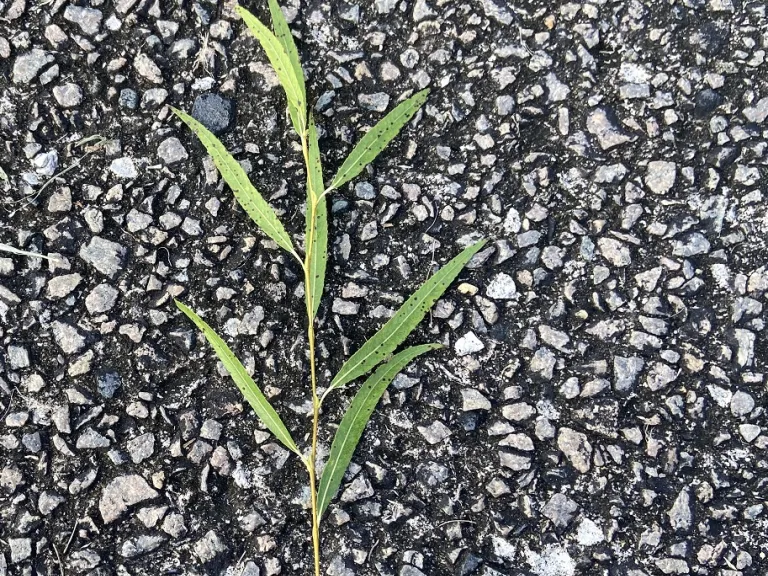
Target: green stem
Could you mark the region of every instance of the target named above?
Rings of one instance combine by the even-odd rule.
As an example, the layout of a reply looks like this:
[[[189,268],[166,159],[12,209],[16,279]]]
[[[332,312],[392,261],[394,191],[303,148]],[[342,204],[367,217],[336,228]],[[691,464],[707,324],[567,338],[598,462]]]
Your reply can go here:
[[[307,332],[310,357],[311,388],[312,392],[313,414],[311,447],[307,468],[309,474],[312,516],[312,535],[314,559],[315,576],[321,576],[320,563],[320,520],[318,512],[317,497],[316,459],[317,455],[320,403],[317,393],[317,385],[314,320],[313,280],[311,276],[312,256],[312,248],[314,241],[315,226],[314,225],[317,205],[311,187],[309,155],[306,130],[302,130],[301,135],[302,149],[307,171],[307,186],[310,191],[308,236],[305,243],[305,259],[303,263],[305,278],[305,295],[308,323]]]

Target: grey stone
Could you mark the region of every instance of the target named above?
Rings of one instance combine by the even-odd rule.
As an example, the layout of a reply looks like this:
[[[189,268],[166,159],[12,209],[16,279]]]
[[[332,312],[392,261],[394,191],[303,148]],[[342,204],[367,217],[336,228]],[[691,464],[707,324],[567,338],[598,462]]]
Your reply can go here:
[[[592,447],[585,434],[576,431],[567,427],[562,427],[558,433],[557,444],[559,449],[563,452],[575,469],[582,473],[587,473],[590,469],[591,465]]]
[[[182,514],[175,512],[170,512],[165,518],[161,527],[162,530],[173,538],[179,538],[183,536],[188,532]]]
[[[163,88],[151,88],[143,93],[141,100],[142,107],[146,109],[152,109],[160,107],[168,98],[168,91]]]
[[[451,435],[451,431],[443,422],[436,420],[427,426],[418,426],[417,429],[426,440],[429,443],[434,445],[444,441],[446,439]]]
[[[630,357],[614,356],[614,389],[618,392],[626,392],[631,390],[635,387],[637,379],[644,366],[644,360],[640,357],[634,356]]]
[[[557,493],[551,497],[542,509],[542,514],[551,521],[557,529],[561,529],[565,528],[570,524],[579,508],[578,504],[562,493]]]
[[[681,490],[667,514],[669,517],[670,524],[673,529],[678,532],[688,532],[692,526],[693,522],[693,512],[691,508],[690,495],[689,489],[686,487]]]
[[[388,107],[390,99],[389,95],[385,93],[376,93],[374,94],[360,94],[358,97],[358,101],[363,108],[377,112],[384,112]]]
[[[165,536],[152,534],[153,535],[141,535],[137,537],[127,539],[121,547],[120,552],[121,556],[128,558],[134,558],[153,551],[160,547],[166,540]]]
[[[118,519],[128,508],[145,501],[159,497],[159,493],[155,490],[139,475],[133,474],[116,477],[103,489],[99,502],[99,509],[104,523],[108,524]]]
[[[500,0],[481,0],[485,15],[495,20],[501,24],[507,26],[513,22],[513,15]]]
[[[17,370],[29,367],[30,365],[29,353],[25,347],[18,345],[10,344],[7,349],[7,360],[11,370]]]
[[[201,562],[206,563],[229,551],[229,549],[225,542],[217,532],[210,530],[199,540],[194,545],[194,551]]]
[[[42,449],[42,438],[40,432],[34,432],[22,435],[22,444],[29,452],[34,453],[39,453]]]
[[[458,339],[455,344],[454,348],[458,356],[464,356],[482,351],[485,347],[482,341],[476,336],[474,332],[470,331]]]
[[[677,379],[679,372],[663,362],[655,362],[648,373],[646,379],[646,385],[653,391],[661,390]]]
[[[47,210],[52,213],[67,212],[71,210],[72,206],[72,202],[71,189],[68,187],[62,187],[53,193],[49,199],[47,207]]]
[[[684,239],[675,241],[673,247],[673,254],[677,256],[688,257],[709,253],[711,246],[709,242],[704,235],[698,232],[694,232],[687,235]]]
[[[543,347],[537,349],[529,365],[529,370],[540,377],[546,380],[550,380],[552,379],[557,360],[555,354],[547,348]]]
[[[586,125],[589,132],[596,136],[600,145],[603,150],[608,150],[622,144],[632,141],[634,139],[624,131],[618,124],[613,111],[605,107],[599,107],[592,111],[588,116]]]
[[[517,289],[514,281],[511,276],[502,272],[495,275],[487,287],[486,294],[489,298],[497,300],[505,300],[514,299],[517,294]]]
[[[545,76],[545,82],[548,93],[548,100],[550,103],[563,101],[567,99],[571,90],[567,85],[559,81],[556,75],[552,71]]]
[[[461,391],[462,397],[462,407],[463,411],[490,410],[492,406],[490,401],[479,391],[475,389],[464,389]]]
[[[155,437],[153,433],[149,432],[127,441],[127,449],[133,463],[137,464],[142,462],[151,456],[154,452]]]
[[[689,566],[685,560],[677,558],[663,558],[655,561],[656,567],[664,574],[670,574],[674,575],[679,574],[689,574],[690,572]]]
[[[120,92],[118,103],[119,103],[120,107],[129,109],[130,110],[134,110],[138,107],[139,101],[139,97],[136,91],[130,88],[123,88]]]
[[[762,124],[768,117],[768,97],[766,97],[761,99],[753,106],[745,108],[742,112],[748,121]]]
[[[612,238],[599,238],[597,243],[601,254],[608,262],[617,267],[624,267],[629,266],[632,262],[630,249],[621,242]]]
[[[46,294],[49,299],[56,300],[64,298],[73,292],[79,285],[82,281],[82,276],[76,273],[53,277],[48,283],[46,287]]]
[[[414,5],[412,17],[415,22],[418,22],[436,15],[436,12],[427,4],[426,0],[416,0]]]
[[[35,78],[46,65],[54,61],[53,56],[47,52],[36,48],[17,56],[12,71],[12,81],[16,84],[27,84]]]
[[[113,160],[110,165],[110,170],[112,173],[120,178],[133,179],[137,178],[138,172],[133,159],[128,157],[121,157]]]
[[[158,148],[157,155],[166,165],[172,165],[187,159],[189,157],[186,150],[177,137],[170,137],[162,141]]]
[[[51,323],[54,340],[61,350],[66,354],[76,354],[84,349],[86,342],[85,338],[75,327],[68,323],[57,320]]]
[[[362,474],[358,474],[341,494],[340,500],[345,503],[354,502],[372,497],[375,494],[373,488],[369,480]]]
[[[75,445],[78,450],[93,449],[100,449],[109,447],[111,443],[109,439],[93,429],[89,427],[84,430],[79,436]]]
[[[100,29],[103,16],[101,11],[93,8],[81,7],[69,4],[64,12],[64,18],[70,22],[77,24],[84,34],[91,36],[97,35]]]
[[[648,163],[647,170],[644,180],[647,187],[654,193],[660,195],[666,195],[675,185],[677,173],[677,166],[675,162],[655,160]]]
[[[133,63],[136,71],[143,78],[155,84],[162,84],[163,80],[162,72],[155,62],[146,54],[142,52],[136,56]]]
[[[755,400],[749,393],[739,390],[734,393],[730,401],[730,409],[732,414],[737,417],[747,416],[755,408]]]
[[[517,472],[529,470],[531,466],[531,457],[505,452],[499,452],[500,464],[505,467]]]
[[[61,504],[65,501],[64,497],[54,492],[45,490],[41,493],[38,499],[38,509],[42,515],[48,515],[56,509]]]
[[[83,245],[79,252],[80,257],[87,263],[106,276],[110,278],[114,279],[118,273],[124,269],[128,249],[117,243],[98,236],[94,236],[87,245]]]
[[[215,135],[219,135],[227,131],[234,121],[235,109],[232,101],[217,94],[213,93],[208,93],[197,96],[193,105],[192,116],[196,119]]]
[[[736,350],[736,361],[739,366],[744,367],[752,366],[754,359],[754,349],[757,338],[754,332],[746,329],[736,328],[733,332],[735,341],[737,345]]]
[[[86,307],[89,313],[94,315],[107,312],[113,308],[116,303],[119,291],[107,283],[102,283],[95,287],[88,295],[85,300]]]
[[[83,94],[81,89],[77,84],[69,82],[52,88],[54,97],[60,106],[67,108],[75,107],[81,104],[83,99]]]
[[[8,538],[8,545],[10,549],[11,564],[18,564],[32,557],[32,540],[29,538]]]

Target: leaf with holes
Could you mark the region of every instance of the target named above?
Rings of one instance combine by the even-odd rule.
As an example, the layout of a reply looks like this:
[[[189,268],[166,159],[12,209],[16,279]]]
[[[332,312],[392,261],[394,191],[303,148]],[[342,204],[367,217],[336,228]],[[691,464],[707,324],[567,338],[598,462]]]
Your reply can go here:
[[[226,344],[207,323],[200,318],[193,310],[179,301],[175,300],[176,305],[202,332],[241,392],[261,420],[274,435],[279,440],[290,450],[300,456],[301,454],[287,429],[274,409],[250,376],[243,365]]]
[[[397,106],[363,136],[339,169],[331,184],[331,188],[338,188],[358,175],[389,143],[402,129],[426,101],[429,93],[429,89],[425,89],[412,96]]]
[[[306,126],[306,99],[303,79],[300,81],[295,69],[298,64],[298,54],[295,61],[287,52],[283,42],[274,35],[258,18],[241,6],[237,6],[236,10],[252,33],[260,43],[278,77],[287,97],[289,113],[296,132],[303,135]],[[278,29],[278,34],[285,34],[285,30]],[[273,10],[272,15],[274,22],[275,14]]]
[[[396,349],[416,327],[469,261],[485,244],[485,239],[468,247],[439,270],[430,278],[406,301],[389,321],[370,339],[363,344],[344,364],[329,386],[328,391],[339,387],[367,373]]]
[[[258,226],[281,247],[295,255],[295,251],[291,239],[274,211],[252,184],[242,167],[229,153],[221,142],[199,122],[189,115],[178,109],[172,108],[173,112],[194,132],[211,157],[222,176],[233,192],[239,203]]]
[[[291,67],[301,94],[306,103],[306,92],[304,76],[297,47],[287,21],[281,9],[276,0],[269,0],[269,6],[273,28],[276,37],[287,54]]]
[[[308,275],[309,285],[306,290],[312,306],[312,318],[316,316],[323,293],[327,261],[328,227],[326,198],[322,195],[324,190],[322,167],[317,132],[314,119],[310,113],[308,136],[308,160],[306,232],[308,261]]]
[[[355,396],[344,416],[335,435],[329,456],[324,468],[318,491],[318,515],[322,515],[337,492],[354,452],[371,415],[388,385],[403,368],[416,357],[427,352],[441,348],[441,344],[427,344],[408,348],[397,354],[378,368],[366,381]]]

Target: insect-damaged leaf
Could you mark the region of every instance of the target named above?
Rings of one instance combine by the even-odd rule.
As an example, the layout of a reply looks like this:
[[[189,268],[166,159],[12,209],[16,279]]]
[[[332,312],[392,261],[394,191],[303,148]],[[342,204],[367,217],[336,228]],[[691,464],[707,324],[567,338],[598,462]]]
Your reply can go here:
[[[469,261],[485,244],[485,239],[465,249],[428,279],[401,307],[389,321],[370,339],[363,344],[344,364],[329,386],[329,390],[339,387],[367,373],[393,352],[419,324],[429,310],[445,291]]]
[[[172,107],[173,112],[194,132],[210,155],[225,181],[231,188],[235,197],[243,208],[258,226],[272,239],[280,246],[291,253],[295,253],[291,239],[274,211],[252,184],[242,167],[229,153],[221,142],[199,122],[189,115]]]
[[[297,53],[295,55],[295,61],[286,49],[284,42],[273,34],[258,18],[241,6],[237,6],[236,10],[263,48],[286,94],[289,113],[296,132],[302,135],[306,127],[306,100],[304,84]],[[275,12],[270,5],[273,20],[278,34],[283,36],[287,33],[289,37],[282,39],[293,44],[290,32],[287,28],[287,23],[283,24],[277,21]],[[275,6],[281,17],[282,15],[279,6]]]
[[[206,322],[201,319],[194,311],[176,299],[175,304],[186,316],[190,318],[203,333],[224,366],[245,398],[249,403],[257,415],[267,427],[288,449],[301,456],[301,454],[287,429],[279,416],[242,365],[227,345]]]
[[[306,103],[306,93],[304,77],[299,55],[294,39],[284,15],[276,0],[269,0],[269,7],[274,31],[276,37],[282,46],[288,56],[291,66],[292,71],[295,77],[302,96]]]
[[[329,456],[321,478],[317,499],[318,515],[321,516],[337,492],[343,477],[367,423],[386,388],[398,373],[414,358],[429,351],[441,348],[441,344],[427,344],[408,348],[399,353],[378,368],[366,381],[355,396],[344,416],[335,435]]]
[[[354,178],[375,158],[401,130],[425,102],[429,93],[429,88],[417,93],[397,106],[363,136],[339,169],[331,184],[331,188],[337,188]]]
[[[317,131],[312,115],[310,113],[308,135],[308,158],[306,234],[308,261],[309,265],[307,295],[311,298],[312,310],[312,318],[316,316],[322,296],[324,284],[328,254],[327,255],[328,230],[326,198],[322,196],[324,189],[322,169]]]

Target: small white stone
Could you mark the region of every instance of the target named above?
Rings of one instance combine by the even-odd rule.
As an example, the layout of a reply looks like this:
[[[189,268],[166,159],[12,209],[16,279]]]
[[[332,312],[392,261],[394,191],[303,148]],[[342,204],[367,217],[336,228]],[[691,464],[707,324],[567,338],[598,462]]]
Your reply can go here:
[[[456,341],[454,348],[458,356],[464,356],[482,351],[485,347],[484,345],[474,333],[475,332],[470,331]]]

